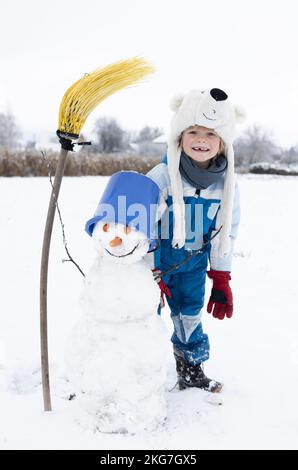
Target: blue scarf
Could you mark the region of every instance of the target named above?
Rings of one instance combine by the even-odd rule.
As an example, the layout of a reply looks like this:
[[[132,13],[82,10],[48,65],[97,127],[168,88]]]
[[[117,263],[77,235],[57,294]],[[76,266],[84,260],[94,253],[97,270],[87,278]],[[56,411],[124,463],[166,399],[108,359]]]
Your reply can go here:
[[[227,168],[228,163],[226,157],[222,154],[218,155],[210,164],[208,168],[204,169],[200,168],[193,159],[191,159],[183,150],[181,153],[179,170],[182,177],[189,183],[194,187],[200,190],[205,189],[217,181],[225,172]]]

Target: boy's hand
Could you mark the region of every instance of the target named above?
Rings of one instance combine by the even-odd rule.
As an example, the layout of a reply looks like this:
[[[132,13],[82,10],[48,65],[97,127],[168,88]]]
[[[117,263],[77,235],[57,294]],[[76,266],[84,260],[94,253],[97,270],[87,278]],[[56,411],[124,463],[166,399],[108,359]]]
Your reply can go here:
[[[233,298],[231,289],[229,283],[231,279],[230,272],[222,271],[211,270],[207,272],[208,277],[213,280],[213,284],[210,298],[207,307],[207,312],[212,313],[213,317],[217,318],[221,320],[226,316],[228,318],[232,317],[233,311]]]

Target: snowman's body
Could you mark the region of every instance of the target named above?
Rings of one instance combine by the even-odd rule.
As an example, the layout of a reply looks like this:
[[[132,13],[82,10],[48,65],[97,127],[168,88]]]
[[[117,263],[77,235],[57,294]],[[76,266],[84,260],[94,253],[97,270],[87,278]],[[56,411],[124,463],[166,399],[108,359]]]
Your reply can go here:
[[[165,420],[166,410],[164,394],[165,380],[165,359],[168,340],[165,326],[161,318],[156,314],[160,295],[158,286],[154,280],[148,262],[143,258],[148,248],[148,241],[145,236],[134,231],[124,234],[125,227],[118,225],[110,226],[108,231],[103,230],[104,225],[98,222],[93,233],[93,238],[98,249],[98,255],[85,280],[85,285],[81,300],[82,310],[82,318],[73,330],[67,356],[72,379],[76,386],[76,400],[81,403],[88,414],[93,427],[103,432],[134,432],[145,429],[152,430]]]

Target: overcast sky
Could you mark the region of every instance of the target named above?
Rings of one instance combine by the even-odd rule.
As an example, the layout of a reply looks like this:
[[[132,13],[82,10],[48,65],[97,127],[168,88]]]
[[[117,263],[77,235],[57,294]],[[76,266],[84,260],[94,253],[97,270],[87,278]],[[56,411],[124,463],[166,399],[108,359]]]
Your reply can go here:
[[[298,143],[298,53],[298,2],[294,0],[214,0],[210,1],[190,0],[48,0],[0,0],[1,9],[0,40],[0,112],[12,112],[26,137],[38,137],[40,133],[55,132],[58,124],[58,111],[61,98],[68,87],[85,73],[114,61],[137,55],[145,57],[155,65],[157,72],[143,84],[120,92],[109,98],[92,113],[83,129],[84,134],[91,133],[96,117],[113,115],[125,129],[139,129],[145,125],[160,126],[166,131],[171,117],[168,103],[172,95],[195,88],[222,88],[227,92],[232,101],[243,106],[248,114],[247,124],[255,122],[274,132],[277,143],[285,147]]]

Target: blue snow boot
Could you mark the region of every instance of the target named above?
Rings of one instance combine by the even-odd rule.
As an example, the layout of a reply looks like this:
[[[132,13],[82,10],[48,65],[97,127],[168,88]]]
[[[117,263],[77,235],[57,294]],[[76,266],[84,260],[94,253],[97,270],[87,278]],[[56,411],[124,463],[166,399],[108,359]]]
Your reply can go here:
[[[192,365],[186,362],[183,357],[174,354],[176,362],[176,369],[178,376],[178,385],[180,390],[192,387],[203,389],[210,392],[214,393],[218,393],[222,390],[223,384],[219,382],[209,379],[204,373],[202,366],[202,362],[195,365]]]

